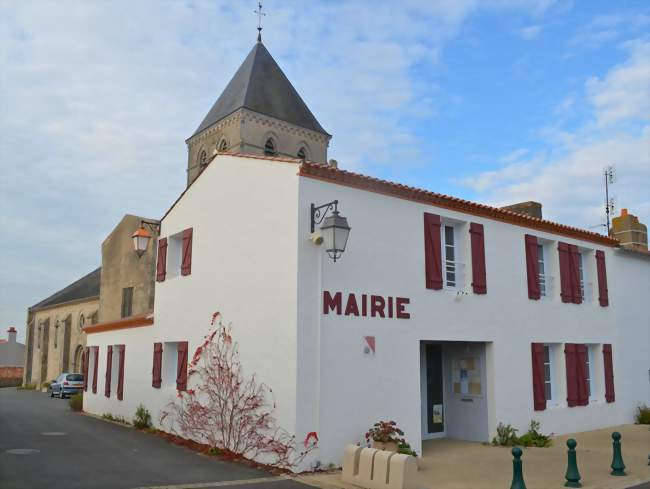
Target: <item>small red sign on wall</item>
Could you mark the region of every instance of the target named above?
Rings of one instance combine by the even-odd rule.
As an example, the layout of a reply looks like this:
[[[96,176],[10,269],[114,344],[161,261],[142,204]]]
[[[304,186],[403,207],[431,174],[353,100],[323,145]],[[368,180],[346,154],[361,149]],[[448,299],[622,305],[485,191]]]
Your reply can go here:
[[[376,343],[375,336],[364,336],[364,354],[370,356],[374,356],[376,352]]]

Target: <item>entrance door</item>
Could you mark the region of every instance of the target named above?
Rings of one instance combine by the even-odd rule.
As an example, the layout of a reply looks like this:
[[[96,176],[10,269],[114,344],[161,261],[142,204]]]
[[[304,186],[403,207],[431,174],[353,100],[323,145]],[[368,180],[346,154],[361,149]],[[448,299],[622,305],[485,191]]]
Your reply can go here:
[[[442,345],[438,344],[425,344],[425,350],[426,372],[426,401],[427,429],[429,434],[444,434],[444,408],[443,395],[444,389],[443,385],[442,354]]]

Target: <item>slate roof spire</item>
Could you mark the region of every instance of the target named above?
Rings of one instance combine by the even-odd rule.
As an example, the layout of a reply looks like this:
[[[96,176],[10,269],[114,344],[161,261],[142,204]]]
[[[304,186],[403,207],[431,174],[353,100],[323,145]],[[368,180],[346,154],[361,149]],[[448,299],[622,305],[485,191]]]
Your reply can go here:
[[[319,123],[264,45],[261,40],[261,31],[259,31],[258,40],[242,64],[192,136],[196,135],[239,109],[244,108],[314,131],[330,136]]]

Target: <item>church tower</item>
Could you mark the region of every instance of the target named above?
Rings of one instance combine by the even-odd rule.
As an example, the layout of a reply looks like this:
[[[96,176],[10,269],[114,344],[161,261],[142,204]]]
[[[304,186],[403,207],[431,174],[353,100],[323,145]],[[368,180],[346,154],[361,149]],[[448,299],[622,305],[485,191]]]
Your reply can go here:
[[[195,179],[217,151],[300,158],[323,163],[327,161],[327,149],[331,135],[324,130],[261,41],[259,36],[258,41],[192,136],[186,140],[188,147],[188,186]]]

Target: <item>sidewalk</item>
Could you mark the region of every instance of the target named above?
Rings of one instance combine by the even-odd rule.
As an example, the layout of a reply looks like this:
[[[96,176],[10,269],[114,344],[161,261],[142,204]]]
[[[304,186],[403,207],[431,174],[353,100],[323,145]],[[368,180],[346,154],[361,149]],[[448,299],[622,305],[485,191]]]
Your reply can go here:
[[[544,489],[563,488],[567,459],[566,439],[573,438],[577,441],[577,459],[584,489],[621,489],[630,487],[650,480],[650,467],[647,462],[650,451],[650,433],[648,425],[626,425],[607,429],[553,437],[553,446],[548,448],[526,448],[522,457],[525,483],[528,489]],[[419,473],[420,487],[428,489],[509,489],[512,477],[512,461],[511,448],[489,446],[478,443],[442,439],[425,442],[423,459]],[[324,489],[359,489],[355,486],[340,483],[340,471],[329,473],[302,476],[297,479],[301,482]],[[622,434],[622,451],[627,473],[626,477],[609,476],[612,456],[612,443],[611,434],[615,430]]]

